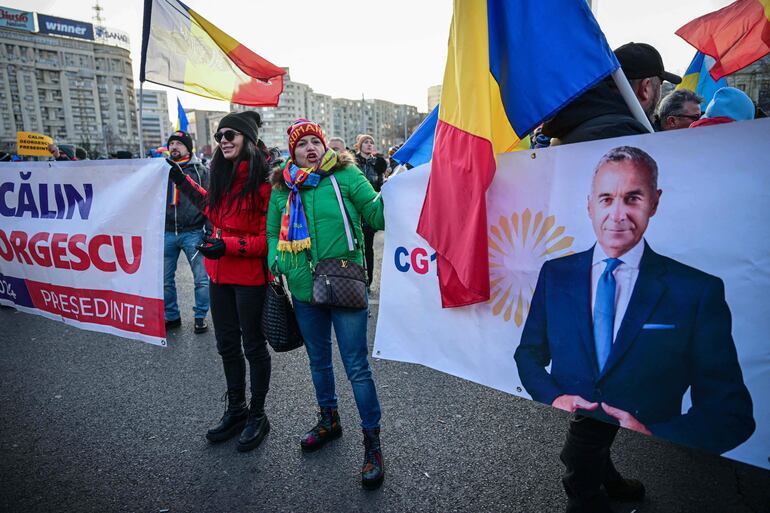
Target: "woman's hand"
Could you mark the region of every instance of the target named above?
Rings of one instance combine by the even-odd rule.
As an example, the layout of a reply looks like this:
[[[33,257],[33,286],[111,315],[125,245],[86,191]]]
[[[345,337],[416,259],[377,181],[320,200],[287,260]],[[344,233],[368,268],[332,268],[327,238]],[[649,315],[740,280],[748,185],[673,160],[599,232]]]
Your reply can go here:
[[[224,256],[226,248],[224,241],[221,239],[214,239],[204,236],[202,244],[195,247],[205,257],[211,259],[218,259]]]

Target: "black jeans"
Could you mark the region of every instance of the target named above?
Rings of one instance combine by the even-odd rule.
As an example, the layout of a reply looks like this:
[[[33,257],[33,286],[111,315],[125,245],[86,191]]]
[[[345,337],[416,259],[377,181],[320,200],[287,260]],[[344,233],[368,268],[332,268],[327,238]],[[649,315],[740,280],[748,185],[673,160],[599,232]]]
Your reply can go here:
[[[368,281],[367,285],[371,286],[373,279],[374,257],[374,253],[373,244],[376,231],[364,223],[362,226],[364,237],[364,248],[366,268],[368,277]]]
[[[265,399],[268,391],[271,371],[271,357],[261,330],[261,318],[265,295],[265,286],[248,286],[216,284],[212,281],[209,287],[211,313],[214,326],[217,349],[222,359],[228,390],[245,390],[245,373],[246,359],[249,364],[252,405],[258,412],[264,408]]]
[[[576,415],[571,419],[565,444],[561,452],[561,459],[566,468],[563,483],[568,499],[567,513],[596,513],[611,511],[607,497],[601,491],[601,484],[618,481],[621,477],[610,459],[610,448],[620,426],[610,424],[581,415]]]

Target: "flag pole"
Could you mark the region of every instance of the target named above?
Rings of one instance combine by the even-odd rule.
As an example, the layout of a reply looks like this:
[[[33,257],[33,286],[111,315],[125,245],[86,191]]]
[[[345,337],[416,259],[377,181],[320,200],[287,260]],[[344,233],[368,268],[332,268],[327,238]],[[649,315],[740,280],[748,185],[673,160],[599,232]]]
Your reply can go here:
[[[631,87],[630,83],[620,67],[612,73],[612,77],[626,103],[635,119],[641,123],[650,133],[655,132],[648,117],[644,112],[639,101]]]
[[[139,96],[139,104],[138,127],[139,134],[140,158],[144,158],[145,154],[145,150],[143,138],[142,122],[143,106],[143,81],[140,81]]]
[[[143,99],[143,84],[145,80],[145,70],[147,49],[151,27],[151,20],[153,0],[144,0],[143,19],[142,41],[140,63],[140,69],[139,108],[139,115],[138,119],[140,154],[140,158],[145,157],[145,150],[142,129]]]
[[[389,181],[399,174],[407,169],[406,165],[402,164],[399,164],[394,171],[388,178]],[[378,201],[382,194],[382,191],[379,191],[375,198],[373,199],[373,203]]]

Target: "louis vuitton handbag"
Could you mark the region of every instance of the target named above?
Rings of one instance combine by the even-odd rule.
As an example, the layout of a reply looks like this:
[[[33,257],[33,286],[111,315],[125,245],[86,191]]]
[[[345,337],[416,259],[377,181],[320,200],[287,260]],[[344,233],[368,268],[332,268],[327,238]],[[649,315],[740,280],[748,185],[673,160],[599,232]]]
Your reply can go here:
[[[368,279],[366,269],[352,260],[338,259],[322,259],[313,267],[309,251],[307,257],[313,269],[313,284],[311,304],[356,309],[368,308],[367,285]],[[338,183],[332,174],[330,177],[336,194],[343,220],[349,251],[360,250],[360,246],[357,239],[354,239],[353,223],[344,205]]]

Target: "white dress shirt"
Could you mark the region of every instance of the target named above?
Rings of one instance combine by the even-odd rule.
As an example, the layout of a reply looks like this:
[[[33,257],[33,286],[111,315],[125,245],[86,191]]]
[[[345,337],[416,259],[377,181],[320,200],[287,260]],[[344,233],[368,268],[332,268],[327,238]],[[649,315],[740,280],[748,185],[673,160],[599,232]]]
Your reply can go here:
[[[644,250],[644,239],[642,238],[635,246],[619,258],[623,262],[613,272],[616,281],[615,300],[615,313],[613,331],[613,344],[616,337],[630,300],[639,272],[639,266]],[[591,272],[591,316],[593,317],[598,282],[607,264],[603,261],[608,258],[598,241],[594,248]]]

